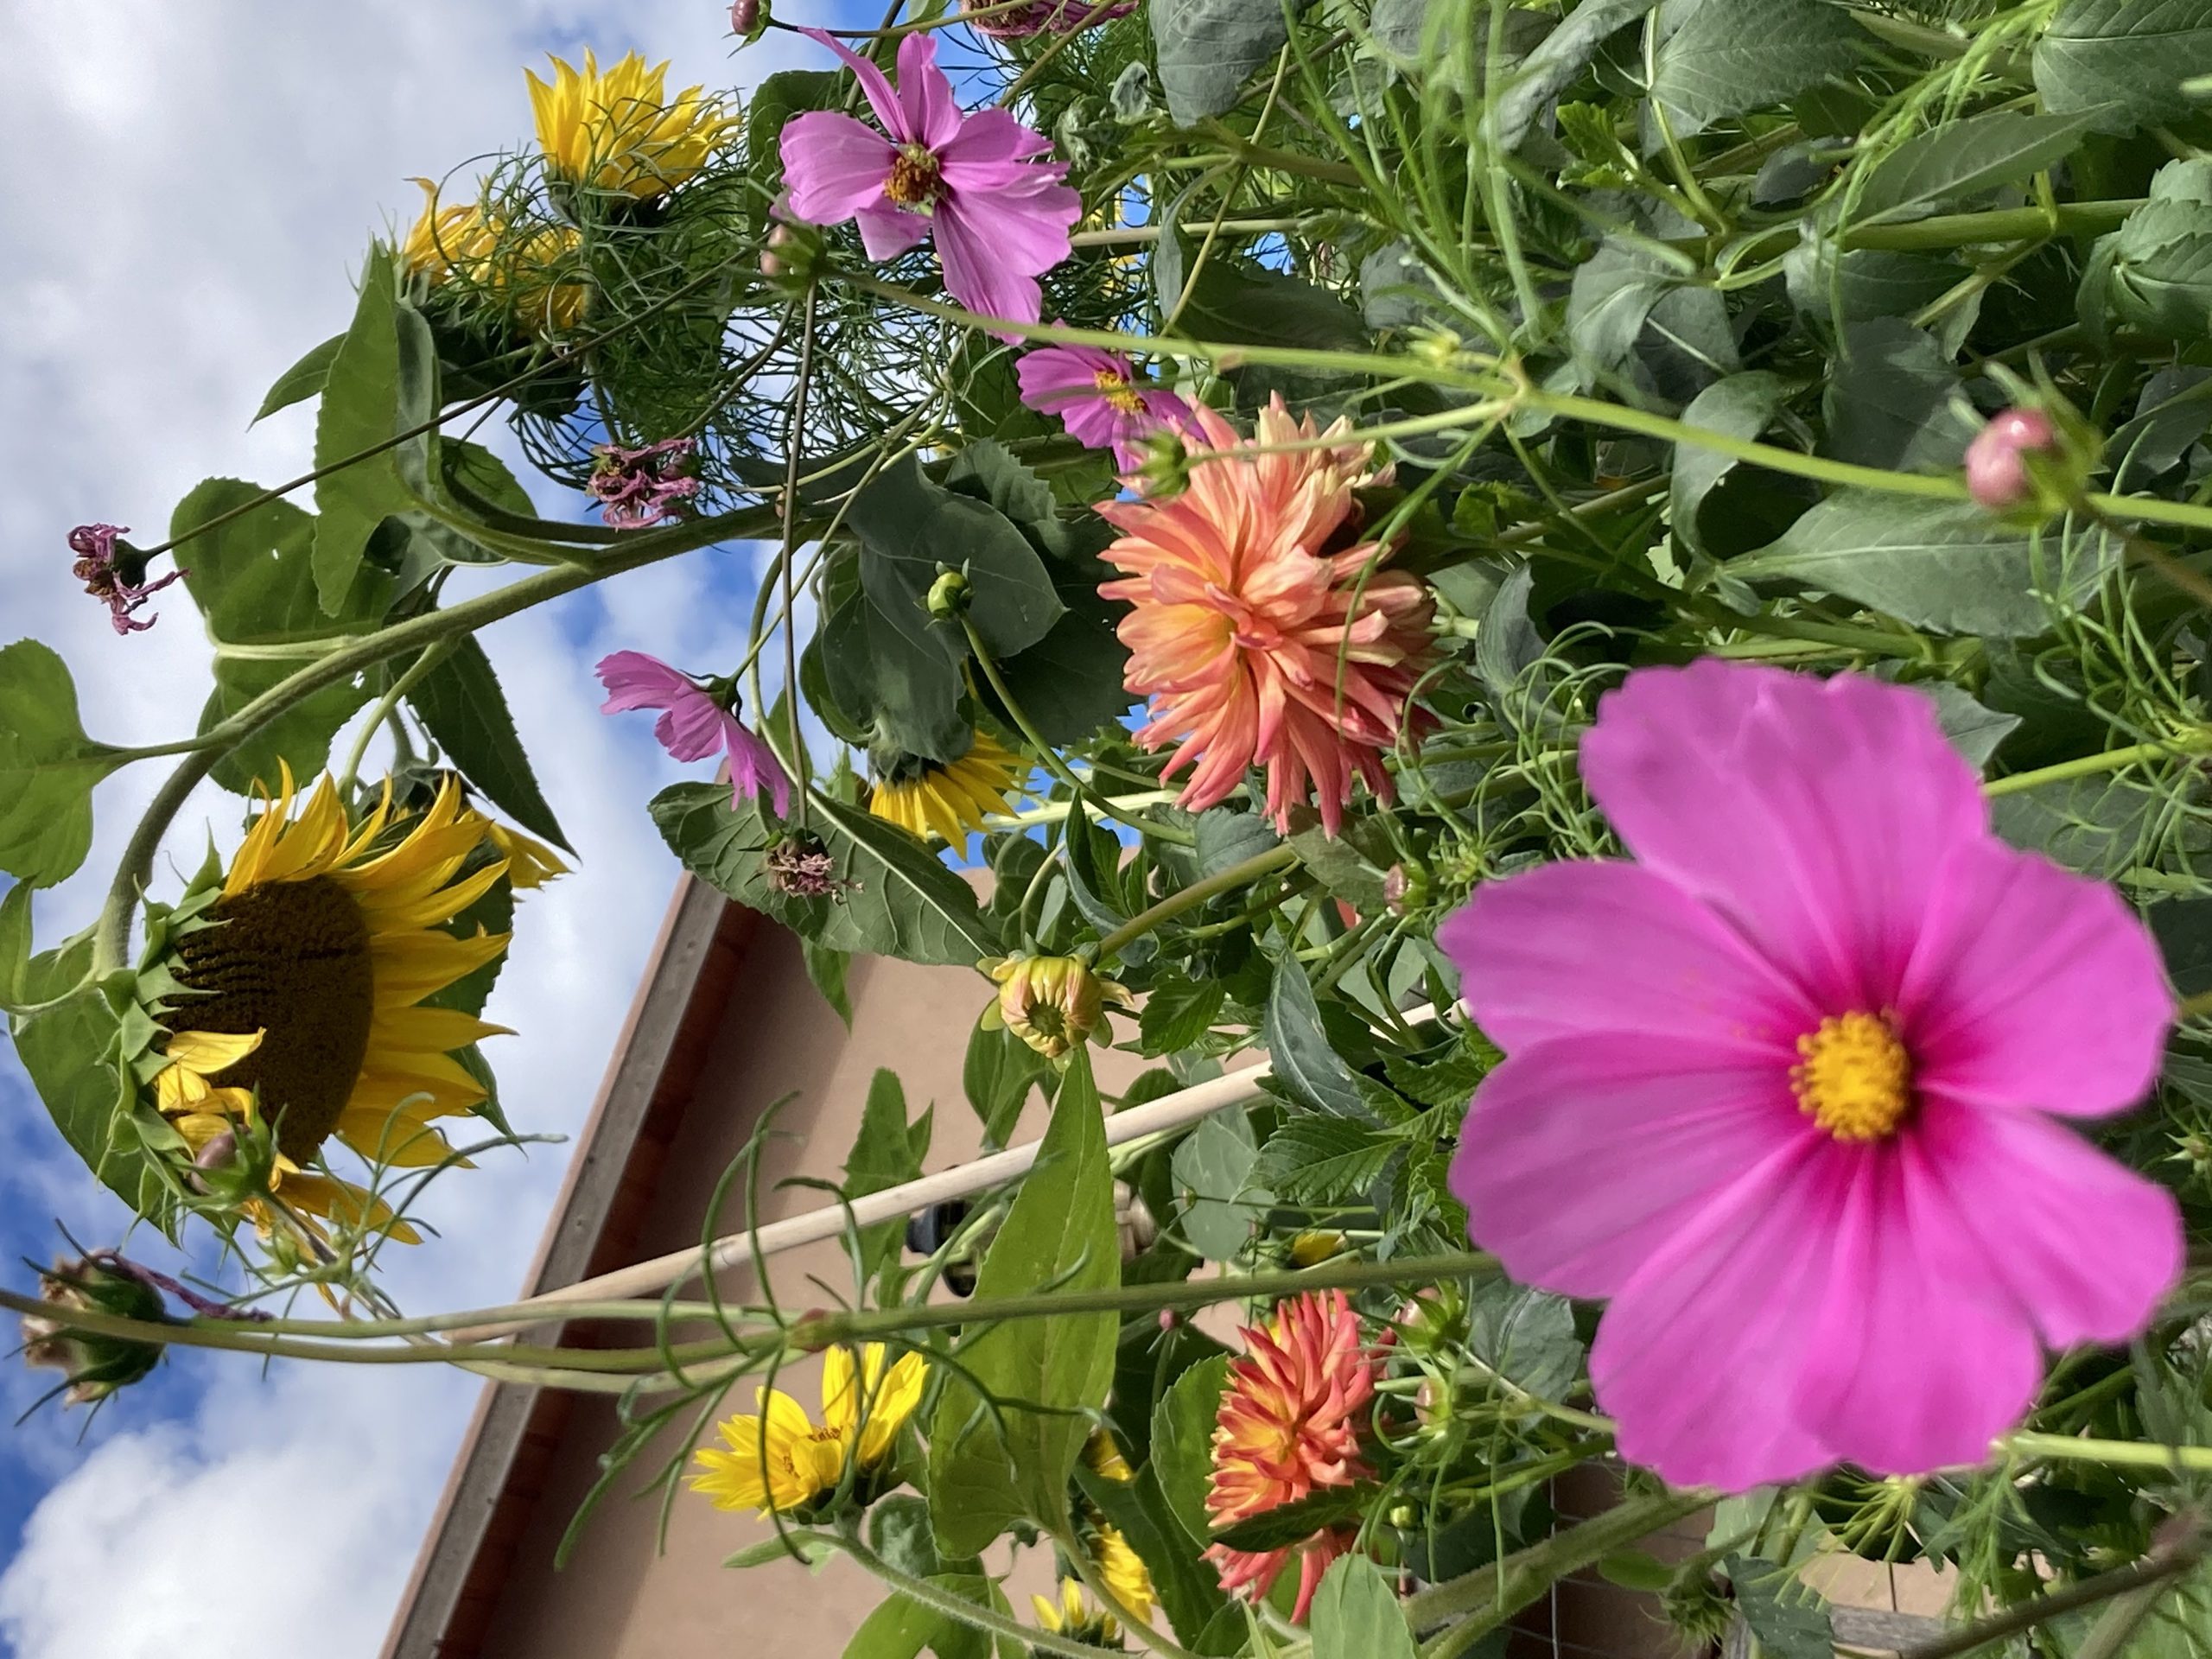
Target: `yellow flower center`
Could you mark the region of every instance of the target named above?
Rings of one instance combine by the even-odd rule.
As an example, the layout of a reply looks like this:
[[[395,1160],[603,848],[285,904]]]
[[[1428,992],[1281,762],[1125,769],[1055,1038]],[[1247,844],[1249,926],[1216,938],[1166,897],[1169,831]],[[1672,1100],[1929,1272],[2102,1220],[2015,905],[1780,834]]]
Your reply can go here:
[[[352,1095],[367,1051],[374,1000],[368,927],[355,900],[335,880],[320,875],[302,880],[264,883],[218,900],[207,912],[216,925],[187,933],[177,944],[180,982],[194,995],[180,1000],[174,1028],[231,1034],[266,1033],[254,1052],[209,1080],[221,1086],[258,1088],[264,1113],[276,1123],[279,1148],[297,1163],[309,1160],[334,1128]]]
[[[1839,1141],[1861,1142],[1882,1140],[1895,1131],[1913,1104],[1911,1057],[1885,1018],[1862,1011],[1825,1018],[1816,1030],[1797,1039],[1801,1062],[1791,1069],[1790,1080],[1802,1109]]]
[[[899,207],[924,210],[944,194],[941,164],[937,156],[925,145],[912,143],[900,146],[884,189],[887,197]]]
[[[1095,372],[1094,385],[1103,395],[1110,407],[1120,413],[1131,414],[1140,412],[1142,407],[1141,397],[1133,385],[1115,369],[1106,368]]]

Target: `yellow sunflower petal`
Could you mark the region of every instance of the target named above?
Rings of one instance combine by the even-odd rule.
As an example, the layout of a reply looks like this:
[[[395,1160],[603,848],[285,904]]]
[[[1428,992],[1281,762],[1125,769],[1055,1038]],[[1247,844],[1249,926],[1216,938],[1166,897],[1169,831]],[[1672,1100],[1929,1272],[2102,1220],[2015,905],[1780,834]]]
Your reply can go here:
[[[161,1052],[172,1064],[207,1076],[220,1072],[251,1054],[261,1045],[264,1033],[259,1031],[249,1033],[225,1033],[181,1030],[169,1035]]]
[[[463,938],[440,931],[426,930],[372,940],[375,993],[379,1008],[408,1007],[461,979],[495,959],[508,947],[510,934],[481,932]]]
[[[403,1108],[389,1111],[350,1105],[340,1114],[334,1132],[339,1139],[371,1164],[404,1168],[428,1167],[451,1158],[453,1148],[443,1133]],[[472,1166],[468,1160],[456,1160],[460,1167]]]
[[[276,1191],[286,1205],[306,1214],[323,1217],[356,1231],[379,1231],[397,1242],[411,1244],[421,1243],[421,1235],[411,1224],[397,1219],[389,1205],[359,1186],[319,1173],[305,1171],[284,1174]]]

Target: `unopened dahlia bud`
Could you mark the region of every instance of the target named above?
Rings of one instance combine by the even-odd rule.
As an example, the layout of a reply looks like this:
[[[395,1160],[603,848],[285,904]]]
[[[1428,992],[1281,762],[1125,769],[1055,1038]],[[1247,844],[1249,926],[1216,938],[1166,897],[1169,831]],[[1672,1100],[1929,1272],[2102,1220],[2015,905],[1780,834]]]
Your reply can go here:
[[[67,1378],[63,1396],[69,1404],[92,1404],[147,1376],[159,1361],[163,1349],[159,1344],[70,1329],[65,1317],[24,1316],[22,1322],[24,1358],[30,1365],[60,1370]],[[93,1256],[60,1263],[41,1275],[41,1298],[60,1315],[89,1312],[107,1313],[141,1321],[165,1322],[168,1317],[159,1289],[134,1274]]]
[[[1993,511],[2006,512],[2027,504],[2036,493],[2030,458],[2056,453],[2060,435],[2050,416],[2034,408],[2015,407],[1996,415],[1968,445],[1964,460],[1968,492],[1977,503]]]
[[[1130,1012],[1135,1001],[1123,986],[1095,976],[1084,963],[1071,957],[991,958],[977,965],[1001,987],[997,1000],[983,1014],[985,1028],[1007,1028],[1038,1052],[1056,1062],[1063,1061],[1077,1044],[1094,1037],[1105,1041],[1105,1008],[1109,1004]]]
[[[925,607],[931,617],[941,620],[956,620],[966,612],[972,597],[972,587],[969,577],[963,570],[941,568],[939,573],[926,594]]]

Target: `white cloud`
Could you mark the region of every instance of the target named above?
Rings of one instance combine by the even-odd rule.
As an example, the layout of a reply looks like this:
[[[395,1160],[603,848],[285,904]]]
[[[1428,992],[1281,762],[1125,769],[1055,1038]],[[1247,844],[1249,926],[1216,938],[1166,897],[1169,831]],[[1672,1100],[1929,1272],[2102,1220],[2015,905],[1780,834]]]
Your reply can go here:
[[[637,0],[619,9],[542,0],[365,0],[307,7],[280,0],[106,0],[18,10],[0,66],[0,220],[11,232],[0,277],[0,435],[16,456],[16,486],[0,505],[0,612],[6,638],[35,633],[72,662],[88,729],[113,742],[173,739],[206,695],[206,649],[179,594],[152,632],[120,640],[68,580],[64,535],[74,522],[108,518],[158,537],[170,504],[211,473],[273,482],[306,469],[310,434],[304,410],[244,429],[265,386],[302,351],[342,325],[366,238],[415,209],[408,174],[435,174],[528,134],[521,64],[584,44],[674,58],[677,85],[753,78],[791,59],[759,51],[731,66],[721,9],[703,0]],[[272,1373],[217,1357],[179,1368],[209,1388],[178,1421],[134,1424],[130,1394],[109,1407],[108,1438],[62,1475],[38,1507],[0,1584],[0,1633],[24,1659],[228,1659],[244,1615],[266,1630],[312,1630],[318,1654],[373,1654],[476,1392],[473,1378],[296,1366]],[[641,804],[675,771],[649,742],[649,721],[602,720],[588,666],[605,650],[632,645],[706,666],[734,660],[747,624],[741,608],[698,599],[740,585],[706,553],[499,625],[484,636],[544,784],[580,853],[578,873],[527,905],[491,1015],[520,1030],[493,1052],[518,1128],[571,1132],[582,1122],[675,874]],[[440,1307],[504,1297],[516,1287],[539,1233],[567,1154],[537,1147],[446,1179],[428,1205],[444,1237],[385,1258],[403,1304]],[[16,1191],[100,1243],[118,1217],[41,1126],[9,1127]],[[138,767],[102,790],[95,851],[84,872],[38,905],[42,940],[82,925],[158,769]],[[202,819],[227,836],[236,800],[203,789],[171,842],[188,861]],[[48,1414],[18,1432],[58,1440],[75,1427]],[[70,1453],[54,1443],[25,1461],[56,1472]]]

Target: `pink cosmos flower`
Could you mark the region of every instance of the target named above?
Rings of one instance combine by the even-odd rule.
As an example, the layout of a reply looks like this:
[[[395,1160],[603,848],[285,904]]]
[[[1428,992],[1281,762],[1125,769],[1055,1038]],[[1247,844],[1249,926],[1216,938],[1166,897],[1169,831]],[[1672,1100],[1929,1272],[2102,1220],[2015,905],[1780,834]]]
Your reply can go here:
[[[1145,462],[1144,442],[1157,430],[1190,429],[1192,409],[1179,395],[1140,378],[1129,359],[1122,353],[1087,346],[1054,346],[1027,352],[1016,365],[1021,400],[1029,408],[1060,416],[1069,434],[1091,448],[1110,448],[1121,470],[1133,473]]]
[[[771,747],[736,718],[734,689],[728,692],[728,704],[683,672],[649,655],[621,650],[601,659],[594,671],[609,695],[601,711],[611,715],[645,708],[663,710],[655,726],[655,737],[673,758],[689,763],[727,753],[733,786],[733,805],[767,791],[779,817],[789,813],[791,781]]]
[[[1079,194],[1064,184],[1065,164],[1038,161],[1051,144],[1001,108],[963,114],[935,58],[935,39],[926,33],[909,34],[899,44],[897,91],[877,67],[819,29],[804,31],[840,55],[856,74],[882,131],[839,111],[810,111],[784,126],[779,143],[795,218],[823,226],[856,219],[865,250],[871,259],[892,258],[934,235],[946,289],[960,304],[980,315],[1033,323],[1040,315],[1041,292],[1035,277],[1069,256],[1069,231],[1082,213]]]
[[[2060,1121],[2123,1113],[2152,1086],[2176,1007],[2148,932],[2113,892],[1994,838],[1975,772],[1945,741],[1930,704],[1914,690],[1846,674],[1827,681],[1712,660],[1640,671],[1604,700],[1580,749],[1581,775],[1637,861],[1554,864],[1486,886],[1440,929],[1476,1020],[1509,1056],[1478,1089],[1451,1176],[1478,1240],[1518,1279],[1578,1298],[1611,1298],[1591,1356],[1597,1399],[1618,1420],[1619,1452],[1675,1482],[1741,1490],[1847,1461],[1887,1474],[1978,1462],[2029,1405],[2043,1376],[2040,1347],[2121,1341],[2144,1328],[2183,1262],[2178,1211],[2169,1193],[2107,1158]]]

